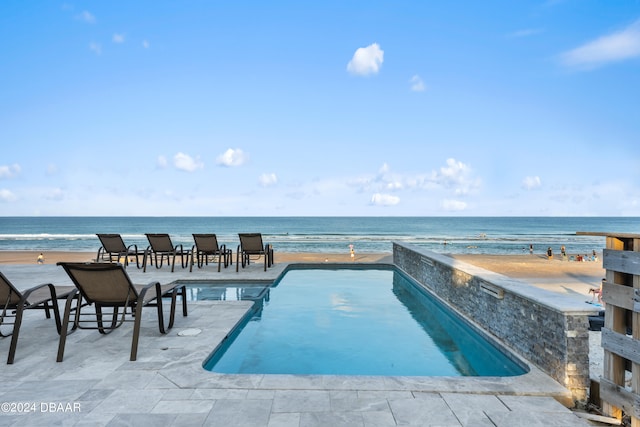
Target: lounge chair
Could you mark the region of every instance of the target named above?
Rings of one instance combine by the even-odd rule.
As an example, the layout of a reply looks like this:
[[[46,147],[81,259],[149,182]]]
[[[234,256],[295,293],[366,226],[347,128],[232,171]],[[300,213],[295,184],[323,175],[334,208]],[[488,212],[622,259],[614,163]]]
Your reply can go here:
[[[122,264],[86,263],[66,263],[62,262],[57,264],[62,266],[77,288],[76,292],[81,296],[85,304],[80,306],[72,314],[71,305],[72,296],[68,297],[63,316],[57,358],[58,363],[63,360],[66,338],[69,332],[69,323],[73,322],[72,332],[78,329],[97,329],[100,333],[105,334],[112,332],[126,321],[134,323],[130,360],[136,361],[142,313],[142,308],[146,306],[156,306],[160,333],[166,334],[174,325],[177,295],[181,294],[183,315],[187,317],[186,291],[185,286],[177,284],[162,285],[157,281],[144,285],[133,285]],[[168,325],[165,326],[162,299],[171,297]],[[81,313],[81,309],[88,305],[93,305],[96,312]],[[127,314],[127,309],[131,310],[132,319]]]
[[[102,245],[98,250],[96,261],[99,262],[106,259],[110,262],[120,262],[120,260],[123,256],[125,259],[124,265],[127,266],[129,262],[129,257],[135,257],[137,268],[141,268],[141,262],[140,257],[143,257],[146,251],[138,250],[137,245],[132,245],[126,246],[120,234],[96,234]]]
[[[226,245],[219,245],[215,234],[193,234],[195,244],[192,249],[190,272],[192,270],[195,259],[197,259],[198,268],[200,268],[204,265],[208,265],[209,257],[213,257],[213,261],[217,256],[218,264],[218,272],[221,272],[221,264],[223,260],[225,268],[232,262],[232,250],[226,248]]]
[[[273,249],[272,245],[263,243],[262,237],[260,233],[239,233],[240,244],[237,249],[236,271],[239,271],[239,266],[241,263],[243,268],[250,263],[251,256],[255,256],[258,260],[260,256],[264,256],[264,271],[265,271],[274,264]]]
[[[146,271],[146,267],[147,259],[150,259],[151,265],[155,261],[156,268],[162,268],[164,257],[166,257],[168,265],[171,259],[171,271],[174,271],[176,257],[180,256],[182,267],[185,268],[189,262],[190,251],[185,251],[182,244],[176,245],[174,246],[168,234],[146,234],[150,246],[147,248],[143,262],[143,271]],[[160,257],[158,262],[158,256]]]
[[[76,290],[73,286],[55,286],[51,284],[42,284],[21,292],[0,272],[0,302],[2,305],[2,310],[0,316],[0,327],[4,325],[13,325],[13,329],[11,333],[5,334],[0,329],[0,336],[5,337],[12,336],[9,352],[7,360],[7,364],[13,364],[21,325],[23,317],[24,310],[29,309],[44,309],[47,318],[51,318],[50,310],[53,309],[56,327],[59,334],[61,330],[61,322],[57,300],[66,298]],[[6,321],[13,318],[13,322]]]

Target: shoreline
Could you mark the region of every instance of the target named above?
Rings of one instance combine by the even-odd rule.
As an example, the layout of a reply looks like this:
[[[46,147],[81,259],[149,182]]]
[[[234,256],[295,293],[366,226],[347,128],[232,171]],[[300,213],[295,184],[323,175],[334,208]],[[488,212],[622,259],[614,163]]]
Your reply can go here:
[[[38,256],[42,253],[44,257],[44,264],[55,264],[58,262],[94,262],[98,251],[89,252],[87,251],[20,251],[10,250],[8,251],[0,250],[0,264],[10,265],[33,264],[37,264]],[[275,262],[309,262],[313,263],[330,262],[391,262],[392,258],[392,253],[355,253],[353,261],[348,252],[344,253],[294,252],[275,252]]]
[[[450,257],[503,275],[518,279],[565,280],[592,282],[594,286],[599,286],[599,282],[605,273],[600,258],[596,261],[568,261],[556,256],[550,260],[543,254],[515,254],[511,255],[471,254],[444,254]],[[37,258],[41,252],[44,256],[44,264],[55,264],[59,262],[93,262],[98,252],[69,251],[8,251],[0,250],[0,265],[7,264],[37,264]],[[355,253],[353,260],[348,252],[342,253],[296,252],[275,252],[275,262],[308,262],[312,263],[335,262],[392,262],[392,253]]]

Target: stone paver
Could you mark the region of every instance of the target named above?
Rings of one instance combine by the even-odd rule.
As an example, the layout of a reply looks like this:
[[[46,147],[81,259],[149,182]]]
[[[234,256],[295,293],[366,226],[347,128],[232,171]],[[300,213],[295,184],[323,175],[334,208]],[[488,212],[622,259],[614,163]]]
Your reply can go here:
[[[164,336],[158,332],[153,309],[144,311],[137,362],[130,362],[131,328],[128,324],[107,335],[81,330],[69,335],[63,363],[55,362],[58,340],[53,322],[37,310],[27,312],[23,323],[14,365],[3,365],[0,376],[3,386],[0,390],[0,425],[131,426],[185,425],[275,427],[356,426],[360,427],[415,426],[584,426],[589,424],[558,403],[555,398],[566,399],[568,391],[534,368],[527,375],[505,378],[454,378],[261,375],[223,375],[205,371],[201,365],[212,350],[242,318],[250,307],[247,301],[206,301],[189,303],[189,317],[177,316],[174,329]],[[215,268],[170,271],[150,269],[145,273],[130,267],[128,271],[136,284],[157,280],[165,283],[178,279],[201,280],[274,280],[286,267],[278,264],[265,273],[258,262],[237,274],[234,268],[218,273]],[[41,283],[71,284],[61,268],[50,265],[5,265],[1,271],[21,289]],[[0,356],[6,357],[10,339],[0,339]],[[201,333],[179,336],[179,331],[198,329]]]

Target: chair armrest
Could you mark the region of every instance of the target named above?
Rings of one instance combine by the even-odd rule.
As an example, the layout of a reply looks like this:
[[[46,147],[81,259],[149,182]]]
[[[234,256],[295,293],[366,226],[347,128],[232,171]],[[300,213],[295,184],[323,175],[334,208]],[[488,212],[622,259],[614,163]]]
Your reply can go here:
[[[146,302],[152,301],[153,299],[160,298],[161,296],[161,286],[159,281],[154,281],[150,282],[141,289],[140,289],[138,297],[139,302],[145,302],[145,296],[149,289],[153,287],[157,288],[156,289],[156,295],[155,297],[148,300]]]
[[[35,291],[45,287],[49,287],[51,289],[53,288],[53,284],[49,283],[44,283],[46,284],[41,284],[28,289],[23,292],[21,292],[23,301],[27,300],[31,293]],[[55,294],[55,291],[53,291],[52,298]]]

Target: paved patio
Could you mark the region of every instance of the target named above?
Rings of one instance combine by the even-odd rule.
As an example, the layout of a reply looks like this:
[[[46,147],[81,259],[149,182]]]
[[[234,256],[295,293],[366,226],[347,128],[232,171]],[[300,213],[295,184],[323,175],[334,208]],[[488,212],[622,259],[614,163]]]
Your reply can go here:
[[[56,363],[58,339],[52,319],[46,319],[41,310],[27,311],[22,326],[14,365],[5,365],[10,339],[0,339],[2,362],[0,400],[0,425],[21,426],[43,425],[96,426],[238,426],[279,427],[350,426],[373,427],[406,425],[421,426],[593,426],[559,403],[570,396],[568,390],[535,368],[525,375],[506,378],[396,377],[264,375],[233,375],[208,372],[202,368],[203,361],[249,310],[251,301],[198,301],[189,303],[189,317],[177,316],[174,328],[164,336],[158,332],[154,309],[144,309],[137,362],[129,362],[132,325],[125,325],[105,337],[94,331],[81,330],[68,336],[64,361]],[[260,262],[236,273],[235,266],[219,273],[213,265],[191,272],[177,267],[175,272],[150,268],[144,273],[133,266],[127,270],[135,283],[146,283],[155,280],[165,283],[177,280],[274,280],[287,266],[279,263],[265,273]],[[4,265],[1,271],[22,290],[41,283],[72,284],[60,266],[48,265]],[[179,333],[199,329],[196,335]]]

